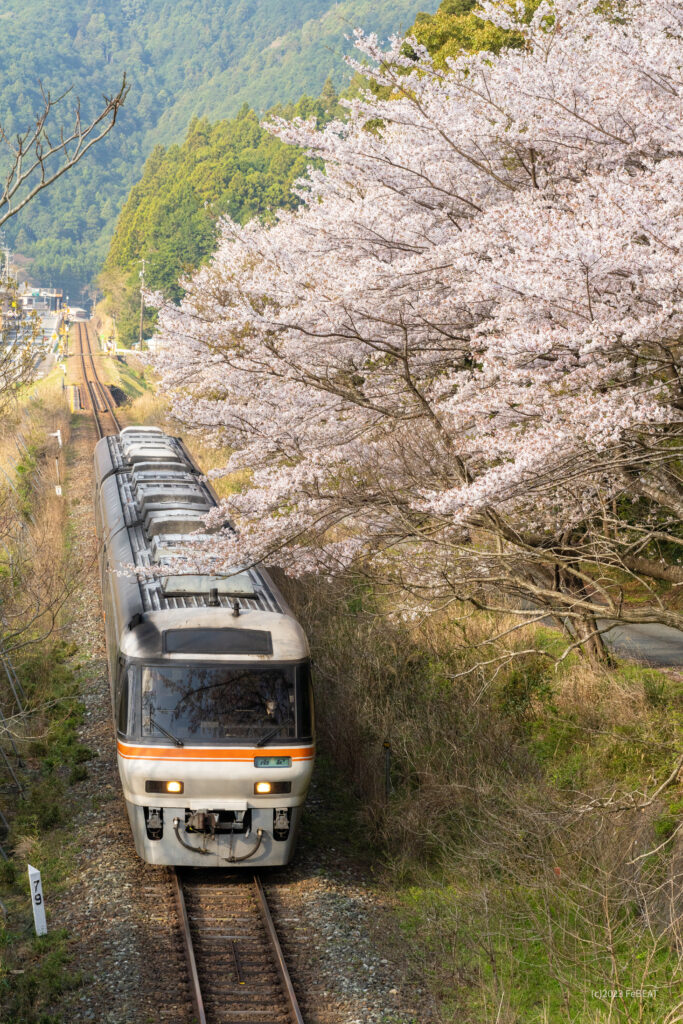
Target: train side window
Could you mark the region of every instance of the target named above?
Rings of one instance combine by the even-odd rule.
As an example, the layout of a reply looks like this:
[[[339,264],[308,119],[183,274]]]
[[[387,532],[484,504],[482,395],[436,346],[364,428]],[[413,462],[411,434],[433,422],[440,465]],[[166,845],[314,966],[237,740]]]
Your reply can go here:
[[[131,705],[130,692],[133,669],[120,665],[117,679],[116,698],[116,721],[117,731],[124,735],[130,735],[130,729]]]
[[[297,677],[298,721],[297,734],[299,738],[307,738],[313,736],[313,708],[310,663],[307,661],[297,666]]]

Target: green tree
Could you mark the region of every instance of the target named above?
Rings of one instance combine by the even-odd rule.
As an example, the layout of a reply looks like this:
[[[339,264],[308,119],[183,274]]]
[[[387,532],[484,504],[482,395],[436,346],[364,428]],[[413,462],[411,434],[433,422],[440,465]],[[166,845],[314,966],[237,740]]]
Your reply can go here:
[[[269,219],[281,208],[294,209],[299,202],[290,189],[294,180],[304,174],[309,161],[304,153],[279,141],[262,128],[256,113],[245,104],[233,119],[213,123],[203,118],[192,118],[183,145],[155,146],[145,165],[141,180],[132,188],[118,221],[99,282],[105,294],[105,308],[116,315],[120,341],[128,345],[137,340],[139,332],[139,270],[142,257],[146,259],[146,284],[176,301],[183,295],[178,279],[196,268],[211,255],[215,245],[217,220],[225,214],[242,224],[254,217]],[[279,105],[271,112],[283,117],[316,117],[321,122],[343,114],[332,82],[328,79],[319,98],[304,96],[295,105]],[[145,323],[145,332],[154,324],[151,312]]]
[[[522,37],[517,33],[505,31],[476,16],[477,0],[442,0],[437,11],[432,15],[422,12],[418,14],[411,32],[422,45],[426,47],[438,66],[443,67],[448,57],[454,57],[464,50],[469,52],[490,51],[497,53],[505,46],[512,47],[522,46]],[[526,19],[530,18],[541,0],[524,0]]]

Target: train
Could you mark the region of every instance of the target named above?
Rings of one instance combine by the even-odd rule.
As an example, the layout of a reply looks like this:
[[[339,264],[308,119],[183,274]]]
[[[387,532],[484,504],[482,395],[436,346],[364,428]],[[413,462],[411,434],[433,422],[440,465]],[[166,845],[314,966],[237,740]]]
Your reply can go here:
[[[211,539],[204,519],[218,499],[183,441],[155,427],[128,427],[100,439],[95,448],[94,498],[110,689],[120,779],[137,855],[150,864],[189,867],[260,867],[286,865],[293,855],[315,757],[314,715],[308,642],[304,632],[267,570],[246,566],[202,576],[185,555],[197,538]],[[227,519],[220,529],[235,529]]]

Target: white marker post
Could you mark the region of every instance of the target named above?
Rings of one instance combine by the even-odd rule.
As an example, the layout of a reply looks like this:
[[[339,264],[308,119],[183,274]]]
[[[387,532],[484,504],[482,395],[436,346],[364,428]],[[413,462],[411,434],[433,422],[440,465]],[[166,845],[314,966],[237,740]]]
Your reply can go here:
[[[28,869],[35,928],[36,934],[39,936],[47,934],[47,926],[42,884],[40,871],[29,864]]]

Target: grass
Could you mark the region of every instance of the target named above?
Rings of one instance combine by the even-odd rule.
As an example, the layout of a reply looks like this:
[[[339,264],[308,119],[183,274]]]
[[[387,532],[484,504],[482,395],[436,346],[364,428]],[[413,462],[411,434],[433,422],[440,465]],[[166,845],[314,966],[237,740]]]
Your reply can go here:
[[[350,786],[361,809],[361,829],[352,817],[342,828],[363,836],[367,858],[383,861],[384,881],[400,904],[394,942],[409,953],[414,981],[425,979],[441,1020],[470,1024],[584,1024],[676,1021],[681,941],[680,905],[681,867],[674,848],[683,805],[680,784],[674,783],[649,804],[648,798],[671,773],[681,749],[683,689],[678,675],[625,664],[597,671],[573,654],[558,666],[540,652],[557,656],[565,649],[561,635],[546,627],[529,627],[511,635],[518,650],[539,650],[508,661],[494,674],[480,666],[501,649],[487,644],[494,622],[460,608],[418,623],[399,622],[367,587],[309,580],[286,587],[312,641],[321,747],[333,767],[324,769]],[[383,740],[392,741],[392,796],[387,804],[384,794]],[[599,995],[607,989],[623,993],[611,1000]],[[646,989],[645,997],[624,994]]]
[[[34,497],[34,478],[38,465],[38,450],[37,445],[33,444],[24,450],[23,455],[15,465],[15,484],[18,497],[20,514],[26,519],[31,519]]]
[[[483,1020],[522,1021],[526,1024],[552,1024],[565,1020],[596,1022],[637,1020],[663,1022],[676,1000],[676,976],[671,956],[663,944],[652,954],[643,932],[635,941],[628,912],[624,912],[625,928],[614,925],[612,950],[596,947],[596,915],[589,919],[576,904],[571,884],[565,886],[560,875],[553,891],[530,892],[528,884],[475,881],[463,878],[447,886],[436,884],[430,877],[402,892],[402,941],[420,949],[427,980],[439,999],[442,1020]],[[614,973],[612,953],[617,963],[631,963],[635,970]],[[609,1008],[613,998],[605,992],[617,992],[616,1004]],[[633,991],[648,992],[644,997],[634,996]],[[641,964],[647,969],[644,981]]]
[[[0,999],[6,1008],[5,1014],[1,1019],[9,1024],[61,1024],[61,1018],[51,1013],[46,1009],[57,996],[79,986],[82,980],[79,973],[73,971],[68,951],[68,938],[65,930],[57,930],[44,937],[20,940],[19,960],[24,966],[3,974],[0,978]],[[8,936],[4,932],[0,937],[3,946],[8,944]]]
[[[145,365],[133,351],[126,356],[118,357],[105,355],[103,351],[99,351],[96,357],[100,371],[107,384],[115,386],[125,393],[128,402],[132,404],[148,396],[153,387],[153,374],[150,367]]]
[[[0,863],[0,894],[5,912],[0,920],[0,1018],[3,1024],[45,1024],[56,1020],[51,1009],[60,993],[81,983],[69,959],[67,937],[50,919],[51,900],[63,890],[73,876],[74,842],[72,821],[77,798],[72,788],[82,779],[92,753],[79,742],[78,731],[83,716],[77,675],[72,663],[74,648],[60,641],[51,628],[59,621],[60,607],[69,594],[69,560],[70,543],[64,499],[56,496],[54,459],[58,449],[50,434],[59,427],[66,442],[71,422],[62,395],[62,372],[58,370],[23,393],[0,431],[0,461],[8,482],[1,509],[6,525],[2,588],[5,640],[14,644],[12,659],[25,694],[26,715],[13,718],[13,732],[25,765],[18,769],[24,794],[7,789],[3,809],[9,823],[9,833],[1,839],[11,861]],[[29,861],[42,870],[50,933],[40,940],[34,936],[27,872]],[[6,714],[13,705],[4,677],[0,682],[0,699]],[[19,517],[27,523],[21,530],[15,527]],[[13,443],[16,435],[23,437],[23,445]]]
[[[102,363],[106,365],[105,375],[109,384],[119,387],[125,394],[129,402],[133,403],[143,396],[147,396],[150,389],[150,383],[147,375],[125,362],[109,357],[100,357]]]
[[[4,950],[0,967],[0,1021],[4,1024],[44,1024],[57,1019],[48,1010],[61,993],[80,984],[82,980],[69,961],[66,931],[51,930],[46,938],[33,938],[27,871],[29,862],[41,868],[50,928],[50,903],[73,879],[75,846],[73,823],[78,795],[72,790],[87,774],[86,764],[94,754],[79,741],[78,730],[83,718],[78,679],[70,664],[75,651],[61,642],[31,653],[17,668],[31,712],[29,733],[20,744],[27,770],[21,773],[25,789],[23,797],[16,799],[10,813],[10,834],[5,841],[13,856],[0,872],[0,892],[7,914],[0,927],[0,944]]]

